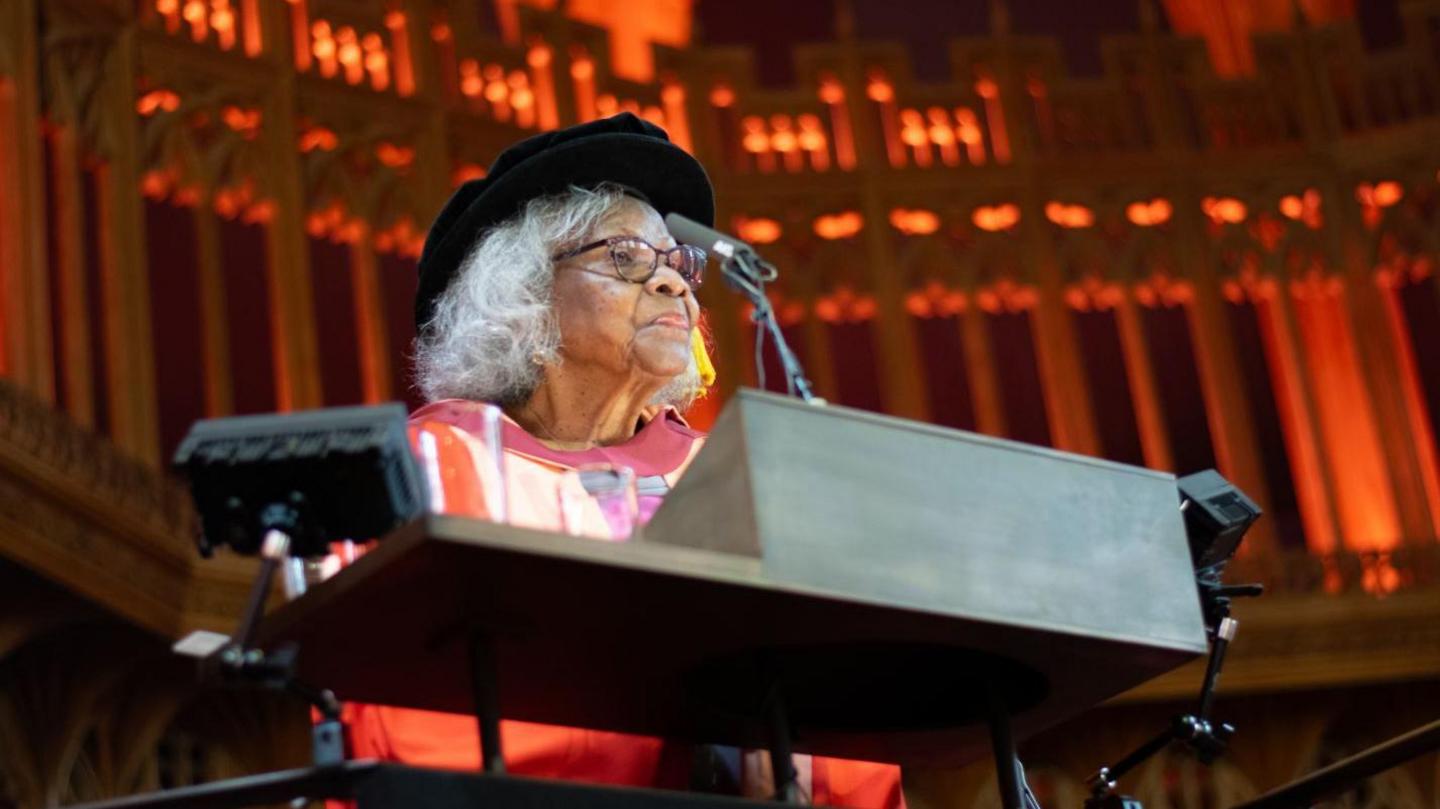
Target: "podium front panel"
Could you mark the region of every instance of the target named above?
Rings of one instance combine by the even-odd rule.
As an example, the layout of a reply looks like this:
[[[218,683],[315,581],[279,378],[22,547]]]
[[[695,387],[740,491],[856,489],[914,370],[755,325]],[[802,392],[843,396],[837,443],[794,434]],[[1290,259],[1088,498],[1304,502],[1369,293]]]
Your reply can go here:
[[[477,638],[494,646],[502,715],[510,719],[757,747],[767,742],[759,704],[772,684],[782,683],[800,751],[854,758],[927,763],[959,762],[988,749],[979,707],[992,687],[1013,707],[1020,736],[1073,715],[1199,655],[1205,642],[1169,476],[843,411],[789,413],[790,403],[758,402],[795,441],[787,448],[747,410],[758,400],[748,394],[731,403],[710,441],[642,538],[626,543],[605,542],[434,515],[398,531],[353,565],[267,618],[260,629],[263,643],[297,642],[301,676],[347,700],[456,712],[473,710],[466,646]],[[923,455],[937,440],[990,472]],[[1009,490],[1021,473],[1049,497],[1026,501]],[[841,468],[839,455],[870,457],[869,468]],[[1046,501],[1069,520],[1027,513]],[[1133,525],[1112,512],[1117,503],[1144,522]],[[866,431],[914,432],[884,441]],[[1043,526],[1065,527],[1064,536],[1038,534]],[[910,453],[908,466],[890,462],[895,452]],[[993,500],[995,511],[986,519],[977,510]],[[949,502],[919,502],[940,492]],[[934,481],[966,472],[945,487]]]

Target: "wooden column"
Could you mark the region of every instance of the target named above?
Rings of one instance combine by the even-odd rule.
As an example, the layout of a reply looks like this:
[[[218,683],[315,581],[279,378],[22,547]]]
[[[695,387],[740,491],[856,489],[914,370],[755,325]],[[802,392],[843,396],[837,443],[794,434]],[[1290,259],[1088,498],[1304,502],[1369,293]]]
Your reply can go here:
[[[294,69],[284,51],[276,49],[281,74],[263,108],[265,149],[270,167],[273,171],[271,188],[275,210],[269,229],[268,256],[274,329],[277,404],[280,411],[318,407],[323,404],[314,318],[312,282],[304,223],[306,214],[294,114],[297,105]]]
[[[842,67],[839,73],[845,92],[846,107],[855,141],[857,157],[856,182],[864,224],[860,234],[870,288],[876,299],[878,311],[876,325],[878,371],[885,410],[892,415],[928,421],[929,408],[923,372],[915,337],[904,302],[905,288],[889,233],[888,214],[889,202],[882,190],[882,178],[889,174],[888,165],[873,116],[865,115],[864,72],[848,6],[842,6],[839,27]]]
[[[94,427],[94,407],[89,336],[90,322],[86,304],[86,264],[84,231],[83,186],[79,155],[80,147],[73,120],[82,113],[77,110],[65,110],[66,120],[56,123],[49,134],[51,157],[50,195],[53,204],[48,212],[54,219],[52,225],[57,235],[54,275],[59,282],[49,290],[61,321],[51,325],[60,335],[58,347],[63,356],[61,368],[65,378],[56,380],[65,394],[59,404],[77,423],[87,427]]]
[[[1164,407],[1157,390],[1152,357],[1132,288],[1123,286],[1115,314],[1136,421],[1146,465],[1152,469],[1174,471],[1174,462],[1171,446],[1164,419]]]
[[[1332,239],[1339,240],[1345,301],[1366,393],[1371,407],[1399,518],[1402,536],[1409,541],[1431,541],[1437,536],[1437,515],[1433,513],[1425,475],[1429,472],[1433,483],[1434,455],[1415,430],[1407,404],[1406,377],[1412,371],[1401,363],[1409,346],[1397,346],[1385,297],[1388,293],[1376,283],[1372,253],[1354,197],[1337,188],[1327,197],[1335,211]]]
[[[828,324],[817,316],[814,302],[824,291],[816,282],[820,274],[818,265],[825,260],[815,256],[812,250],[808,266],[803,266],[799,256],[792,252],[778,257],[778,265],[790,280],[789,287],[795,291],[791,300],[802,301],[806,309],[804,323],[804,350],[803,367],[816,395],[832,402],[837,402],[839,397],[834,354],[832,349]]]
[[[113,102],[106,110],[107,140],[114,150],[103,155],[106,162],[101,203],[105,277],[102,293],[105,312],[107,362],[110,373],[110,403],[113,439],[122,449],[154,465],[159,465],[159,425],[151,325],[151,304],[142,199],[139,190],[141,149],[133,104],[137,95],[134,77],[137,56],[136,29],[132,26],[118,32],[105,66],[104,94]]]
[[[882,400],[887,412],[897,416],[925,421],[930,418],[924,376],[914,332],[909,323],[909,316],[904,304],[904,281],[888,232],[888,208],[870,171],[866,171],[861,183],[862,213],[865,223],[860,235],[865,253],[870,289],[877,301],[878,313],[875,321]]]
[[[1065,280],[1044,217],[1045,198],[1031,130],[1024,125],[1027,100],[1025,70],[1015,50],[1008,13],[1001,3],[992,3],[991,29],[996,43],[993,71],[1014,163],[1021,181],[1021,199],[1017,201],[1021,210],[1022,261],[1030,280],[1037,286],[1038,302],[1030,314],[1038,365],[1053,444],[1056,448],[1092,455],[1100,455],[1100,445],[1073,320],[1064,299]]]
[[[0,136],[0,373],[49,402],[54,396],[46,274],[45,219],[41,149],[39,79],[36,28],[36,0],[15,0],[0,5],[0,126],[4,131]]]
[[[991,436],[1004,437],[1007,432],[1005,414],[989,332],[985,320],[985,314],[974,302],[974,296],[972,292],[967,308],[961,315],[961,338],[969,388],[978,431]]]
[[[1303,360],[1289,291],[1280,282],[1270,282],[1269,294],[1263,294],[1257,306],[1283,429],[1299,506],[1308,544],[1317,553],[1341,549],[1340,525],[1333,490],[1333,479],[1328,470],[1308,373]]]
[[[1410,326],[1403,311],[1395,289],[1384,289],[1382,293],[1387,323],[1400,368],[1400,383],[1405,400],[1409,427],[1415,439],[1423,485],[1429,507],[1433,536],[1440,536],[1440,445],[1429,421],[1429,406],[1426,400],[1411,340]]]
[[[816,395],[831,402],[838,402],[839,392],[836,378],[835,361],[831,344],[828,324],[817,316],[814,310],[814,295],[807,295],[805,299],[806,313],[804,324],[805,338],[805,352],[803,367]]]
[[[1034,336],[1038,366],[1053,443],[1056,448],[1096,456],[1101,453],[1088,386],[1078,348],[1078,339],[1069,308],[1064,299],[1064,278],[1051,240],[1044,225],[1043,203],[1036,178],[1032,176],[1022,219],[1023,257],[1038,290],[1038,300],[1031,312],[1031,326]]]
[[[436,58],[438,51],[431,38],[428,10],[413,0],[406,0],[404,7],[409,22],[407,27],[416,86],[414,97],[427,106],[424,124],[416,139],[416,159],[412,168],[415,183],[428,217],[436,215],[451,194],[451,163],[446,118],[443,67]],[[414,223],[421,232],[428,230],[431,219]]]
[[[1229,317],[1221,290],[1221,280],[1212,262],[1203,216],[1199,209],[1199,195],[1177,194],[1174,203],[1174,229],[1181,274],[1191,283],[1194,294],[1186,309],[1209,429],[1219,470],[1228,479],[1262,505],[1270,502],[1270,494],[1260,457],[1253,418],[1229,323]],[[1277,542],[1273,524],[1262,520],[1255,526],[1247,545],[1253,549],[1274,550]]]
[[[196,222],[199,300],[196,304],[201,308],[204,370],[205,412],[209,418],[233,414],[233,396],[227,323],[228,315],[225,304],[222,249],[220,243],[219,225],[208,195],[193,211]]]
[[[376,259],[369,226],[363,228],[359,239],[351,245],[351,261],[352,281],[355,293],[354,302],[364,401],[372,404],[388,400],[401,380],[391,380],[385,311],[380,304],[381,290]]]

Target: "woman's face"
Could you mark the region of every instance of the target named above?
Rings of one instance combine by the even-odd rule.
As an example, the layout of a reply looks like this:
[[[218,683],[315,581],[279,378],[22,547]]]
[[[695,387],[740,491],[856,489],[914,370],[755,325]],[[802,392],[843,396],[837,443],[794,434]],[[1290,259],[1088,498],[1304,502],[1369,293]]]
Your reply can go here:
[[[554,309],[560,327],[563,362],[558,372],[563,373],[565,365],[573,363],[614,373],[617,377],[637,374],[654,378],[661,384],[686,371],[691,361],[690,332],[700,316],[694,294],[682,277],[662,260],[655,275],[641,285],[618,277],[607,248],[600,247],[556,263],[554,281]],[[634,236],[662,250],[676,245],[656,210],[639,200],[626,198],[597,228],[586,242],[618,236]]]

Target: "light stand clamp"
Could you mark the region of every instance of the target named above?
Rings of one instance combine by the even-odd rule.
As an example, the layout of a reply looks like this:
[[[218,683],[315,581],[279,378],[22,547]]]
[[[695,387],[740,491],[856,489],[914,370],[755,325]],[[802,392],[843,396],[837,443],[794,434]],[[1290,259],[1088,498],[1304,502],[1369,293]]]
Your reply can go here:
[[[1194,712],[1176,716],[1168,727],[1113,764],[1101,767],[1086,781],[1091,793],[1084,803],[1085,809],[1142,809],[1139,800],[1114,792],[1120,778],[1173,743],[1181,743],[1193,751],[1197,759],[1207,766],[1224,753],[1235,728],[1228,723],[1210,719],[1215,690],[1228,648],[1238,630],[1238,622],[1230,617],[1232,598],[1255,597],[1264,593],[1260,584],[1226,585],[1221,583],[1222,572],[1249,528],[1262,512],[1256,504],[1212,469],[1179,478],[1180,508],[1186,527],[1206,631],[1210,646],[1206,669]]]
[[[296,679],[295,670],[298,648],[293,644],[286,644],[268,652],[252,645],[254,634],[269,594],[276,571],[289,560],[292,543],[290,534],[299,524],[304,498],[299,492],[293,492],[287,502],[274,503],[262,509],[260,520],[265,532],[260,547],[261,562],[236,631],[230,640],[205,661],[226,682],[250,684],[291,693],[311,705],[319,712],[321,719],[312,726],[312,761],[315,766],[339,765],[345,758],[340,702],[331,690],[312,687]]]

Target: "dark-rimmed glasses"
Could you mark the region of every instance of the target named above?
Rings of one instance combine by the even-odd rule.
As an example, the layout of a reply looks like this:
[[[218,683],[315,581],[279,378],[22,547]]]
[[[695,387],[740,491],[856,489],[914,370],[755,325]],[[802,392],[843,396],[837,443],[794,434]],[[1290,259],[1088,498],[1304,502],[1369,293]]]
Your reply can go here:
[[[552,256],[552,261],[561,261],[606,246],[617,275],[623,280],[639,284],[647,283],[658,270],[662,256],[666,265],[677,272],[692,290],[698,289],[702,283],[707,257],[703,250],[689,245],[681,245],[665,250],[655,247],[639,237],[629,236],[614,236],[587,244]]]

